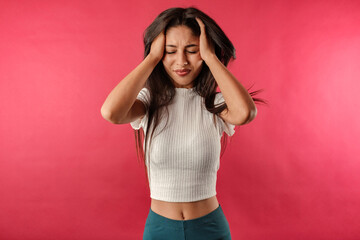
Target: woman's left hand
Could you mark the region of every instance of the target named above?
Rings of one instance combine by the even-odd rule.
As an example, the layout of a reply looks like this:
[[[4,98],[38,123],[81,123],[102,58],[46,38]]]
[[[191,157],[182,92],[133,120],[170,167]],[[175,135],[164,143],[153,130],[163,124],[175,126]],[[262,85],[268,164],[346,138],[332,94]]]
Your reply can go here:
[[[198,23],[200,27],[201,32],[199,41],[200,47],[200,54],[202,59],[206,62],[207,60],[208,59],[214,56],[215,56],[214,46],[212,45],[210,41],[208,41],[205,29],[205,26],[201,19],[200,19],[196,17],[197,18],[195,18]]]

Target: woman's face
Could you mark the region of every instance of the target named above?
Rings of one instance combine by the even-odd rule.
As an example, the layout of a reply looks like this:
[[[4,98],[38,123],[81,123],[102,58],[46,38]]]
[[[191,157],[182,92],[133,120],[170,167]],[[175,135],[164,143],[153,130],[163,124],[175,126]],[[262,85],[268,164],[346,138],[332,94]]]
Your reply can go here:
[[[166,34],[165,41],[165,52],[164,56],[162,60],[164,67],[168,75],[170,76],[173,83],[177,88],[189,88],[193,87],[193,83],[194,79],[198,76],[202,68],[203,61],[200,56],[199,47],[199,37],[194,36],[191,29],[189,27],[181,25],[174,27],[168,29]]]

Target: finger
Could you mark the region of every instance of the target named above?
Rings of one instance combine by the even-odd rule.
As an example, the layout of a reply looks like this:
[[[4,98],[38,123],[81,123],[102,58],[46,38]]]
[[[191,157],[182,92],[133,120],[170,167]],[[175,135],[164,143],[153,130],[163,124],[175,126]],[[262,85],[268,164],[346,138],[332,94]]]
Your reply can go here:
[[[196,17],[195,18],[198,23],[200,27],[204,26],[204,24],[200,18]]]

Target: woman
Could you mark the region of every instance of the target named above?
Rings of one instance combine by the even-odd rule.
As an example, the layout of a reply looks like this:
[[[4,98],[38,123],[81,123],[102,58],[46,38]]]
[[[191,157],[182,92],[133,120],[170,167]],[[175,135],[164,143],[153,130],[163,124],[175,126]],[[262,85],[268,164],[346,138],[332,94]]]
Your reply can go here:
[[[231,239],[230,228],[216,196],[216,176],[219,164],[221,146],[220,141],[224,131],[230,136],[234,134],[234,127],[252,122],[257,112],[254,101],[265,101],[253,98],[248,92],[226,68],[230,59],[235,57],[235,48],[214,20],[199,10],[192,8],[171,8],[161,12],[145,32],[144,37],[145,50],[144,60],[111,91],[101,109],[102,116],[111,123],[118,124],[130,123],[135,130],[137,149],[144,161],[151,194],[151,206],[144,230],[143,239],[208,239]],[[222,93],[215,92],[218,85]],[[141,147],[144,139],[145,148]]]

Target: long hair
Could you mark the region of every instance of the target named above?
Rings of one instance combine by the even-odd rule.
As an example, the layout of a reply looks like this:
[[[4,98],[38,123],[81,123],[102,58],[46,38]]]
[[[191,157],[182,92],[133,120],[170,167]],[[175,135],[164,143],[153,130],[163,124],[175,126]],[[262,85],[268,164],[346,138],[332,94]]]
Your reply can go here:
[[[200,27],[195,19],[196,16],[201,19],[204,23],[208,40],[212,42],[217,57],[226,67],[230,60],[236,58],[234,46],[216,22],[203,12],[193,7],[187,8],[170,8],[160,13],[150,25],[146,29],[144,33],[144,59],[149,54],[151,45],[155,38],[164,30],[164,35],[170,28],[182,25],[189,27],[194,35],[199,37],[201,32]],[[147,80],[144,86],[150,91],[150,104],[148,110],[147,132],[145,135],[143,129],[135,130],[135,136],[136,148],[138,160],[140,156],[145,167],[146,177],[148,184],[149,182],[146,160],[150,167],[150,159],[146,158],[151,156],[146,154],[150,146],[154,131],[158,125],[164,111],[168,112],[167,106],[170,104],[175,95],[175,87],[164,68],[161,60],[156,66]],[[214,107],[217,84],[204,60],[201,71],[193,83],[194,91],[202,97],[205,104],[206,109],[210,112],[214,114],[215,121],[215,114],[219,115],[227,106],[225,102]],[[223,134],[221,145],[221,156],[223,155],[227,142],[227,135]],[[266,103],[262,99],[252,97],[255,102],[259,102]],[[252,96],[261,91],[260,90],[249,93]],[[143,147],[143,140],[145,145],[145,150]],[[152,131],[150,131],[152,125]]]

